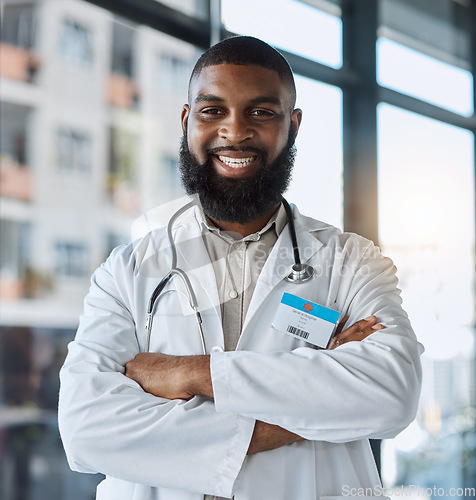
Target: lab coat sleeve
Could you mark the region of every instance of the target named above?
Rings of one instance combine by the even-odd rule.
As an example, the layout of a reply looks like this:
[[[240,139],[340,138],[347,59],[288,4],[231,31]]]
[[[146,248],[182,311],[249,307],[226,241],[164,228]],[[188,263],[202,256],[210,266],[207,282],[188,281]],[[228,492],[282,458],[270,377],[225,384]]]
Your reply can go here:
[[[261,352],[239,351],[212,354],[211,368],[216,411],[242,415],[281,426],[307,439],[342,442],[365,438],[392,438],[413,420],[417,408],[421,383],[420,355],[423,349],[416,339],[406,314],[401,307],[401,298],[392,261],[382,256],[377,248],[369,244],[358,261],[351,278],[341,279],[340,291],[349,318],[347,326],[374,313],[386,329],[374,333],[361,342],[350,342],[332,350],[318,350],[302,347],[290,352]],[[333,269],[333,272],[345,277],[344,269]]]
[[[120,269],[114,270],[111,261],[118,260],[113,257],[93,275],[91,290],[85,300],[85,309],[76,338],[69,346],[69,351],[60,375],[61,381],[59,412],[60,432],[69,463],[73,470],[90,473],[101,473],[135,483],[230,497],[247,451],[254,426],[254,420],[248,417],[217,413],[212,400],[199,396],[187,401],[161,399],[147,393],[135,382],[124,375],[124,366],[138,351],[134,322],[126,303],[127,295],[124,291],[125,279]]]

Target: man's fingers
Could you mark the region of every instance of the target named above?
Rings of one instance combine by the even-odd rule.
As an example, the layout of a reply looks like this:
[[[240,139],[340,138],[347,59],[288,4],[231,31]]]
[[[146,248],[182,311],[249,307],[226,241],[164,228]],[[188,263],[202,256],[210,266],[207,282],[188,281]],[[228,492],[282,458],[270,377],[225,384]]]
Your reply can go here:
[[[359,335],[364,335],[366,336],[375,331],[383,328],[383,325],[377,323],[377,318],[373,315],[366,318],[358,321],[343,331],[340,335],[341,338],[345,338],[351,336]]]
[[[352,341],[361,341],[372,333],[373,333],[384,328],[383,324],[377,323],[377,318],[373,315],[358,321],[349,327],[342,331],[337,331],[328,349],[334,349],[340,345]],[[341,324],[345,324],[345,317]]]
[[[342,331],[345,324],[349,318],[349,317],[347,314],[339,323],[337,328],[336,331],[335,335],[339,335]]]

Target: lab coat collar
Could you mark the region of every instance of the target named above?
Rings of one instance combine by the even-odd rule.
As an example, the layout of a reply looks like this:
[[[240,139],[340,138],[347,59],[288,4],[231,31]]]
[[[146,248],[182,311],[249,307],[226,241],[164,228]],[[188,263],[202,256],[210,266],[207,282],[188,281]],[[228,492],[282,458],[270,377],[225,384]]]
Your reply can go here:
[[[202,235],[203,226],[197,220],[198,207],[194,206],[177,219],[175,225],[174,238],[177,250],[179,267],[186,272],[193,286],[204,325],[205,340],[208,352],[214,346],[224,347],[224,342],[219,294],[213,265],[210,261]]]
[[[200,223],[199,208],[195,206],[183,214],[174,224],[176,228],[175,237],[179,261],[183,270],[187,272],[191,277],[201,311],[215,307],[214,328],[207,328],[206,339],[207,347],[215,345],[223,345],[223,338],[219,297],[215,274],[212,263],[208,260],[208,254],[202,236],[203,225]],[[241,337],[246,337],[246,327],[272,289],[285,279],[294,263],[294,258],[291,239],[288,224],[286,224],[281,233],[268,258],[258,279],[247,313]],[[301,261],[306,264],[319,250],[323,245],[315,233],[330,228],[328,224],[303,216],[292,204],[297,239],[300,252]],[[214,338],[209,338],[212,331]]]
[[[289,273],[294,262],[294,257],[292,243],[288,225],[286,225],[267,260],[260,275],[246,316],[240,341],[238,345],[241,344],[242,338],[246,338],[246,329],[253,317],[259,310],[264,300],[275,287],[286,278]],[[331,226],[322,222],[303,216],[294,205],[292,206],[297,240],[300,253],[301,262],[306,263],[316,254],[323,245],[316,235],[317,232],[330,228]]]
[[[212,304],[219,304],[218,295],[218,291],[213,266],[209,259],[208,254],[203,238],[203,229],[201,225],[198,221],[198,214],[199,208],[195,206],[183,214],[175,223],[176,231],[174,236],[178,257],[179,266],[187,273],[195,275],[201,287],[209,297]]]
[[[287,223],[274,247],[260,275],[258,282],[263,282],[273,287],[288,275],[294,262],[294,257],[291,237],[288,224]],[[319,221],[303,216],[294,205],[292,205],[296,234],[300,254],[301,262],[306,264],[324,244],[316,237],[314,233],[329,228],[330,226]]]

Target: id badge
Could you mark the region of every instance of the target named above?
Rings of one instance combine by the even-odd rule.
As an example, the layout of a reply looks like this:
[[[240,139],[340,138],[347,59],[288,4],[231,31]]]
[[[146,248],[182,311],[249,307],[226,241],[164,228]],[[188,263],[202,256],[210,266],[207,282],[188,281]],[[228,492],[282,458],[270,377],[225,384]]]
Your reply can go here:
[[[340,313],[336,311],[289,293],[284,293],[276,314],[272,324],[274,329],[322,348],[326,348],[334,333],[337,325]]]

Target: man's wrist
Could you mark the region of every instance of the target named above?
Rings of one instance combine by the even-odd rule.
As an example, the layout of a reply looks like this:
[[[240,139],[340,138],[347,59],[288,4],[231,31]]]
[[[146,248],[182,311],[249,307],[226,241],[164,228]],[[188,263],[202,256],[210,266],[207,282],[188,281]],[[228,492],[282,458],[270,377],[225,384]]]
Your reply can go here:
[[[250,444],[247,453],[249,455],[278,448],[305,439],[300,436],[276,425],[270,424],[260,421],[256,421],[255,426]]]
[[[210,355],[196,355],[184,357],[188,360],[184,365],[185,370],[184,375],[186,379],[186,385],[187,391],[192,395],[204,395],[213,398],[213,391],[210,368]]]

